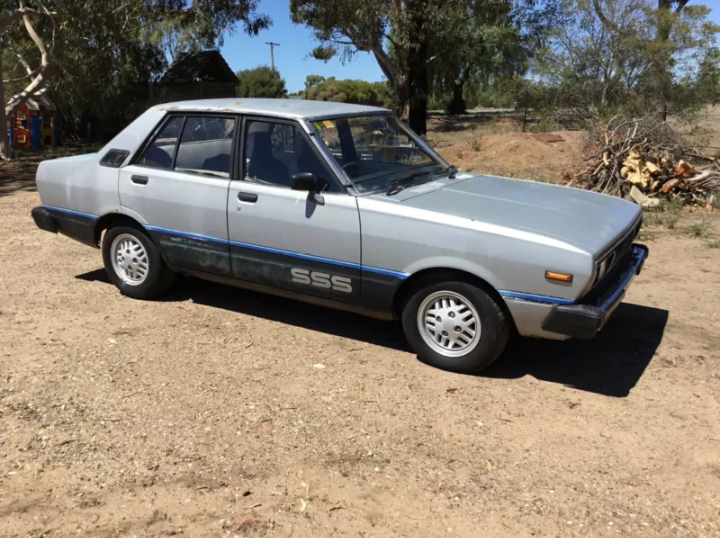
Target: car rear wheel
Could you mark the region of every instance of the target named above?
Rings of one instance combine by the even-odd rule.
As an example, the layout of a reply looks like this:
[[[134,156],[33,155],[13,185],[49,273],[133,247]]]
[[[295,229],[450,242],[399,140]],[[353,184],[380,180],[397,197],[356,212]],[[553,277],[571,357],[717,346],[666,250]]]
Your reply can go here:
[[[102,246],[104,264],[109,278],[124,295],[139,299],[148,299],[156,296],[165,291],[172,283],[174,274],[164,262],[157,248],[150,238],[142,231],[136,228],[127,226],[116,226],[108,230],[104,236]]]
[[[406,304],[402,314],[402,322],[407,339],[421,360],[445,370],[466,373],[478,372],[493,363],[505,349],[510,333],[510,326],[505,314],[493,297],[484,290],[469,283],[457,281],[447,281],[419,287]]]

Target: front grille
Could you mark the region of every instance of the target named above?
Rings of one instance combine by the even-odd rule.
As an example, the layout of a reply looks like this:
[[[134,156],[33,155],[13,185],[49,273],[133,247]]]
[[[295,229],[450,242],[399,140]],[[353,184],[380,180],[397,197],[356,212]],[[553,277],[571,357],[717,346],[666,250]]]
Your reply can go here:
[[[610,276],[626,257],[630,257],[632,244],[635,240],[639,233],[642,222],[641,217],[634,226],[613,246],[602,256],[596,261],[596,278],[593,284],[593,289]]]
[[[633,256],[633,249],[628,245],[611,270],[609,270],[603,278],[595,285],[591,289],[582,299],[581,304],[600,305],[607,296],[615,291],[619,282],[633,263],[635,259]]]

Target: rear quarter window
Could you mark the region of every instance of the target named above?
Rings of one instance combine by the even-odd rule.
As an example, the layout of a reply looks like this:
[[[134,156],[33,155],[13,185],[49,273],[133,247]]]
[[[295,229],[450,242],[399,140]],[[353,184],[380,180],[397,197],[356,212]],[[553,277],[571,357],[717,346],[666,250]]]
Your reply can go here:
[[[176,116],[168,119],[145,150],[136,164],[143,166],[165,169],[171,168],[181,130],[183,125],[184,117]]]

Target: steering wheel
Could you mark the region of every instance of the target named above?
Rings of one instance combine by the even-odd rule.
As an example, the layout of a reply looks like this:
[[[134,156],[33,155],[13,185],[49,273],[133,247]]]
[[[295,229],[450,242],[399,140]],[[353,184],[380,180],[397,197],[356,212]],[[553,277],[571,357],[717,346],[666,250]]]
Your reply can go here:
[[[357,162],[349,162],[342,165],[342,169],[347,172],[349,172],[352,170],[357,170],[359,166]]]

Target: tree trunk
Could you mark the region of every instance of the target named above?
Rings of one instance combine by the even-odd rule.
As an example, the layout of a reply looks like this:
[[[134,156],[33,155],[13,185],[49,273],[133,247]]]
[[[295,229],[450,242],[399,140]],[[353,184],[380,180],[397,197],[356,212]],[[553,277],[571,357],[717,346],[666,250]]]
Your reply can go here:
[[[448,113],[452,115],[465,113],[467,109],[465,100],[463,96],[464,84],[462,83],[457,83],[453,85],[453,95],[452,100],[448,106]]]
[[[675,17],[685,6],[689,0],[677,0],[674,12],[672,10],[672,0],[657,0],[657,24],[655,41],[659,46],[651,67],[655,90],[660,99],[659,114],[663,121],[667,121],[668,107],[668,102],[671,97],[672,81],[670,51],[666,49],[670,36]]]
[[[2,47],[0,47],[0,101],[3,105],[0,109],[0,159],[5,160],[9,160],[11,156],[9,144],[7,125],[7,121],[4,104],[5,100],[3,76],[2,54],[3,52]]]
[[[407,6],[408,12],[412,13],[410,24],[410,35],[415,37],[416,41],[408,49],[408,64],[407,93],[409,108],[408,118],[410,127],[418,134],[423,135],[427,133],[427,100],[428,88],[427,55],[428,47],[424,24],[423,0],[413,0],[412,2],[408,1]]]

